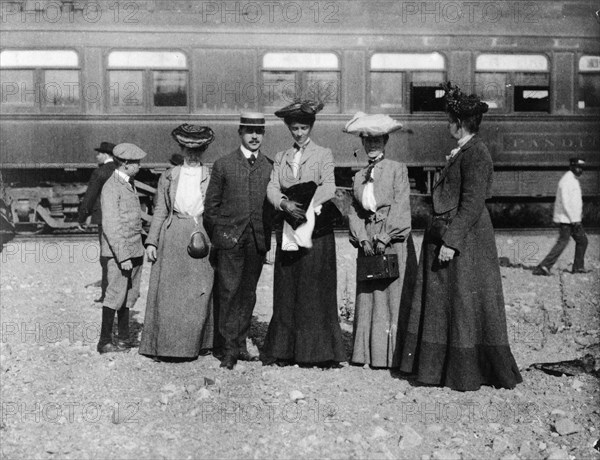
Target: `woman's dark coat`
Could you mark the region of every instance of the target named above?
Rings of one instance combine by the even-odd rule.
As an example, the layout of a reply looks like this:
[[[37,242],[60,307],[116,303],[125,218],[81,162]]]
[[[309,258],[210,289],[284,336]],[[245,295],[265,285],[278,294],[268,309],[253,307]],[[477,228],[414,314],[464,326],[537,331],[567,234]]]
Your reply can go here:
[[[416,286],[403,343],[401,370],[416,373],[419,381],[428,384],[440,384],[458,390],[476,390],[483,384],[512,388],[522,380],[509,346],[501,279],[493,229],[485,201],[491,194],[493,167],[488,149],[478,137],[474,135],[448,163],[433,186],[433,224],[426,233],[423,243]],[[449,263],[440,263],[437,259],[441,242],[457,251],[454,257]],[[449,222],[444,232],[444,222]]]

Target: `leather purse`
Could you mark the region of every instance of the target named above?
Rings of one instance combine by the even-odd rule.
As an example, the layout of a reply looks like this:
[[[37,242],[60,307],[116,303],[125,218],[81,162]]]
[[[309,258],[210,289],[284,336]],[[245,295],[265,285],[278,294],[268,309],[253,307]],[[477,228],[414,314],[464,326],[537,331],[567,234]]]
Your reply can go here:
[[[395,279],[399,277],[399,273],[398,256],[395,254],[378,254],[380,255],[368,256],[359,256],[357,259],[357,281],[365,281],[385,279]]]
[[[198,222],[195,218],[197,226],[196,228],[192,233],[187,248],[187,252],[192,258],[199,259],[206,257],[209,253],[210,249],[210,243],[205,233],[198,226]]]

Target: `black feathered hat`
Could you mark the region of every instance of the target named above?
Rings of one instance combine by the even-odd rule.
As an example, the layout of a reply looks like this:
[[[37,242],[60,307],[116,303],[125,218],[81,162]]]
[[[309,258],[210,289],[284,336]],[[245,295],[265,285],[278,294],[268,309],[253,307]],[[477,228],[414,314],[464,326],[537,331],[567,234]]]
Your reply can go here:
[[[445,91],[446,111],[455,115],[459,118],[482,114],[488,112],[488,104],[482,102],[480,97],[474,94],[468,95],[462,92],[458,86],[452,85],[449,81],[440,85]]]
[[[316,114],[322,110],[324,106],[323,102],[296,99],[293,103],[275,112],[275,115],[280,118],[283,118],[286,124],[296,121],[301,122],[306,122],[310,124],[314,123],[316,118]]]

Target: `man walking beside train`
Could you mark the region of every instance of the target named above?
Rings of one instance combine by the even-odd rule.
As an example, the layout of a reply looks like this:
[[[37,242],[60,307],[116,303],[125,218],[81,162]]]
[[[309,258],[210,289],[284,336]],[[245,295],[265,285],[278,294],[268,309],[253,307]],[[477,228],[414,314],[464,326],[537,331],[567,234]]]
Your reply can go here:
[[[98,231],[100,246],[102,243],[102,217],[100,201],[100,194],[105,183],[113,173],[116,167],[113,157],[113,150],[116,145],[108,142],[101,142],[100,147],[96,148],[96,159],[99,167],[93,171],[87,187],[87,190],[79,207],[78,214],[78,228],[83,232],[86,219],[91,215],[91,222],[98,225]],[[101,296],[95,302],[103,302],[105,296],[107,284],[107,259],[100,256],[100,264],[102,269],[101,288]]]
[[[215,305],[215,315],[218,319],[218,333],[213,356],[222,358],[221,367],[232,370],[238,360],[257,361],[258,357],[250,354],[245,345],[256,300],[256,289],[266,254],[269,249],[271,240],[271,206],[266,199],[266,191],[273,167],[272,162],[260,152],[266,126],[264,115],[259,113],[242,113],[238,132],[242,146],[214,162],[209,185],[206,193],[204,218],[213,246],[216,250],[216,273],[214,297]]]
[[[582,226],[582,209],[583,205],[581,188],[578,178],[583,172],[584,160],[579,158],[570,158],[570,171],[566,172],[559,182],[554,207],[553,221],[560,226],[559,238],[550,252],[536,268],[533,273],[535,275],[550,276],[552,267],[556,262],[568,244],[570,236],[574,239],[576,245],[572,273],[586,273],[584,266],[584,258],[588,242],[585,232]]]

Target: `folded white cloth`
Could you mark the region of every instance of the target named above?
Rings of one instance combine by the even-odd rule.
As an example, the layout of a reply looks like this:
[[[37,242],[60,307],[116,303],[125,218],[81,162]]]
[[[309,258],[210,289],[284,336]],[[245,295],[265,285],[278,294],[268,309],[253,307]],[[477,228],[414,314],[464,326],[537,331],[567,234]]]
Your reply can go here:
[[[284,221],[282,237],[282,251],[298,251],[300,247],[308,248],[312,248],[312,241],[311,237],[315,224],[315,216],[320,214],[322,206],[313,207],[313,201],[312,199],[306,212],[306,217],[307,221],[303,224],[299,226],[294,230],[288,222]]]

